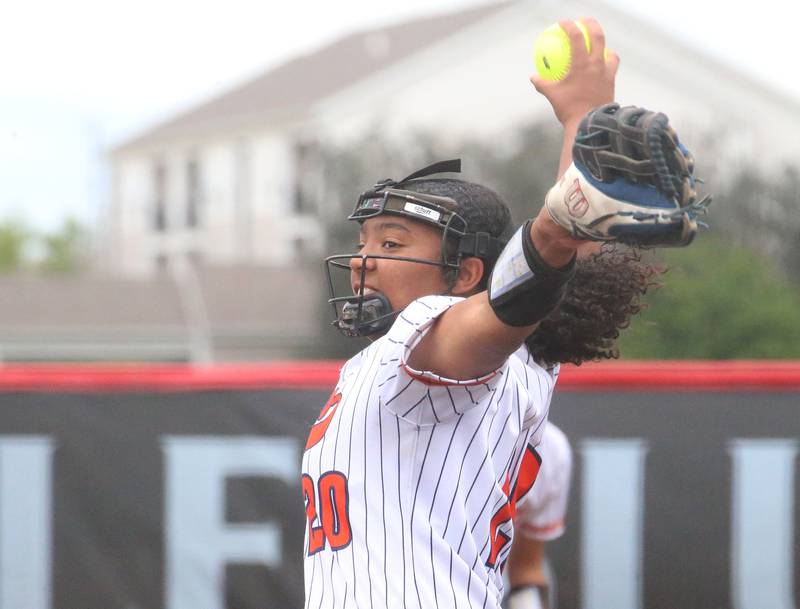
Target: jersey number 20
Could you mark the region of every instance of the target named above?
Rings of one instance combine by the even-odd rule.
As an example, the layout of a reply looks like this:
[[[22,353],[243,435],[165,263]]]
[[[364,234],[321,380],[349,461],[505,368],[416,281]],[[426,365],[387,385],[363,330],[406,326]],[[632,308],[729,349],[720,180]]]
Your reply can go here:
[[[337,551],[349,545],[352,539],[348,510],[348,493],[346,476],[337,470],[323,473],[320,477],[317,485],[318,493],[315,493],[315,485],[311,477],[306,474],[302,476],[302,488],[308,525],[308,555],[310,556],[325,548],[326,542],[332,551]]]

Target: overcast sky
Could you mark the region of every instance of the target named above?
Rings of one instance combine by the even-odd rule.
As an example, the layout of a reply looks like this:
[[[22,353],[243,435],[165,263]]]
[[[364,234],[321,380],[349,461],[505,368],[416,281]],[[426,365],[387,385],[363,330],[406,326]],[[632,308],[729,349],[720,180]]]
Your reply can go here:
[[[310,2],[147,0],[120,3],[112,0],[25,0],[4,8],[0,37],[0,219],[16,218],[43,229],[53,229],[69,214],[94,224],[107,198],[99,163],[104,151],[111,143],[304,51],[308,51],[349,32],[396,21],[416,15],[443,12],[475,4],[475,0],[347,0]],[[796,3],[764,0],[721,11],[710,3],[687,0],[644,3],[632,0],[606,0],[654,22],[701,51],[729,61],[800,101],[796,48],[790,48],[800,13]],[[564,1],[565,16],[573,17],[569,3]]]

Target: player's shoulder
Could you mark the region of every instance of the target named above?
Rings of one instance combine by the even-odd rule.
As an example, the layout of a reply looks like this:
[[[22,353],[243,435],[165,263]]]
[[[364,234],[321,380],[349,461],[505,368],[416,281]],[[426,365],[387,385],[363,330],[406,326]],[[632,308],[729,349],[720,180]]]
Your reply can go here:
[[[570,461],[572,453],[571,445],[565,433],[556,425],[548,420],[543,431],[542,440],[539,447],[540,453],[547,453],[548,458],[553,461]]]
[[[388,332],[370,344],[346,361],[340,369],[339,385],[343,384],[365,366],[384,366],[390,363],[402,363],[408,350],[414,346],[437,317],[463,298],[437,295],[431,295],[415,300],[399,313]]]
[[[418,343],[434,323],[438,317],[463,298],[443,295],[431,295],[416,299],[399,312],[389,331],[376,342],[379,349],[391,351],[400,351],[403,359]]]
[[[441,295],[429,295],[417,299],[413,301],[399,313],[387,335],[391,338],[401,339],[408,336],[409,332],[419,332],[455,304],[464,299],[460,297]]]

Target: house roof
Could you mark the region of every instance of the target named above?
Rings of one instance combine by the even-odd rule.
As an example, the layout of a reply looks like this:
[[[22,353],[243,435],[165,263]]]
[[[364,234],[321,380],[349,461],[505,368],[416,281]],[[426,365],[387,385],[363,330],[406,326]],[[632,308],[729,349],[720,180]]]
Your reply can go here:
[[[121,152],[181,135],[202,133],[222,125],[228,127],[233,123],[248,124],[252,121],[287,120],[301,115],[311,104],[460,30],[510,6],[514,1],[504,0],[457,12],[412,20],[398,24],[352,34],[303,56],[299,56],[264,74],[225,93],[182,113],[118,146],[114,152]]]
[[[137,326],[142,327],[184,327],[187,320],[178,285],[169,274],[147,279],[128,279],[104,276],[47,277],[23,275],[0,276],[0,341],[4,331],[29,327],[102,327],[113,328]],[[300,267],[275,268],[252,265],[201,267],[197,270],[198,284],[210,325],[217,328],[241,323],[281,329],[306,327],[317,310],[320,278],[302,272]]]
[[[320,303],[324,302],[322,287],[322,278],[313,273],[309,273],[306,267],[294,265],[288,267],[276,268],[253,265],[223,266],[207,266],[198,268],[198,279],[205,303],[210,323],[220,329],[247,326],[269,327],[273,333],[305,334],[314,331],[313,324],[320,311]]]
[[[143,280],[90,276],[62,277],[48,277],[21,275],[0,276],[0,337],[5,330],[29,327],[79,326],[108,327],[157,325],[162,326],[183,326],[183,318],[177,288],[174,282],[167,278]]]
[[[19,360],[186,359],[198,334],[209,340],[213,349],[237,358],[265,357],[264,353],[287,356],[316,338],[320,327],[319,318],[323,298],[320,278],[313,273],[303,272],[302,267],[274,268],[252,266],[202,267],[197,269],[198,294],[182,294],[179,282],[170,274],[146,279],[128,279],[104,276],[47,277],[23,275],[0,276],[0,359]],[[199,298],[205,314],[200,327],[192,327],[191,305]]]

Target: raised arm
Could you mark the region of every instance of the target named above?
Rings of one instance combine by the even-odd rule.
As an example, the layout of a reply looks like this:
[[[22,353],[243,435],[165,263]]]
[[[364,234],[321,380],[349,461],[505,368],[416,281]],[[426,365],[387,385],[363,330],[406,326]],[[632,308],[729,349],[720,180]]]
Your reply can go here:
[[[484,291],[473,295],[445,312],[409,358],[409,365],[419,370],[432,370],[445,377],[459,379],[474,378],[500,367],[535,329],[538,322],[526,325],[510,325],[500,319],[491,305],[488,292]],[[545,81],[538,76],[531,77],[531,83],[550,101],[557,118],[565,128],[559,171],[559,179],[571,162],[571,149],[580,121],[590,109],[613,100],[614,82],[619,60],[615,53],[608,53],[607,61],[603,59],[605,46],[603,30],[594,18],[582,19],[590,34],[591,53],[587,53],[582,34],[574,22],[566,20],[559,23],[569,36],[573,52],[572,68],[566,78],[556,82]],[[573,238],[568,231],[555,223],[543,207],[528,227],[531,241],[545,268],[555,271],[568,267],[582,241]],[[452,293],[458,295],[471,295],[481,275],[474,271],[462,274]],[[473,258],[473,264],[482,265],[481,261]]]
[[[549,81],[535,73],[530,79],[535,88],[550,102],[556,117],[564,128],[562,149],[560,159],[558,177],[562,176],[572,161],[571,150],[580,120],[593,108],[612,102],[615,98],[615,79],[619,64],[619,58],[616,53],[606,50],[604,32],[598,21],[590,16],[579,19],[586,26],[589,36],[591,53],[587,53],[582,33],[573,20],[560,20],[559,24],[569,37],[572,51],[572,66],[565,78],[559,81]]]
[[[558,303],[571,274],[569,268],[579,246],[588,242],[622,242],[630,245],[683,247],[691,243],[698,229],[697,217],[705,213],[712,197],[697,197],[693,157],[680,140],[665,114],[634,106],[621,107],[614,102],[593,108],[580,120],[576,114],[610,93],[617,61],[603,69],[597,67],[598,58],[577,52],[578,60],[571,70],[573,80],[546,86],[547,93],[565,127],[565,157],[562,164],[567,164],[570,141],[581,139],[572,149],[573,161],[545,197],[545,206],[506,246],[494,266],[487,293],[474,294],[447,311],[408,363],[454,378],[473,378],[500,366]],[[468,282],[462,282],[462,291],[452,290],[455,295],[470,295]],[[592,24],[594,40],[599,35]]]
[[[488,291],[482,291],[458,303],[442,314],[411,355],[407,363],[414,369],[432,371],[444,377],[454,379],[466,379],[477,378],[502,366],[506,360],[536,328],[539,322],[523,325],[511,325],[501,320],[491,303]],[[567,272],[576,253],[577,246],[584,242],[573,239],[567,231],[553,222],[546,211],[541,211],[529,225],[530,237],[545,266],[554,273]],[[467,294],[477,281],[478,271],[468,274],[462,273],[452,293],[456,295]],[[541,294],[545,300],[560,297],[560,293],[551,295]],[[478,266],[482,269],[482,261],[473,259]]]

